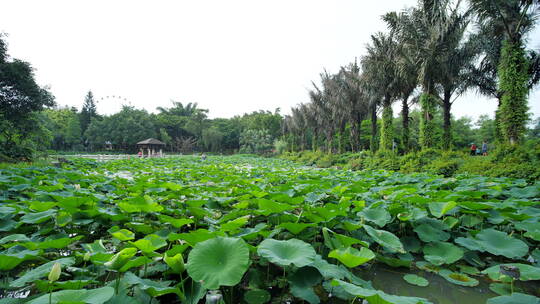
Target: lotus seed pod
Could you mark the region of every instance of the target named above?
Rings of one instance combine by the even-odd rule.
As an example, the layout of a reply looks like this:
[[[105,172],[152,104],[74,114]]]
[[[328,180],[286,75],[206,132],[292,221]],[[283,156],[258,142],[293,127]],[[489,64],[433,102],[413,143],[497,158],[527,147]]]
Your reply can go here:
[[[60,276],[61,272],[61,264],[59,263],[54,263],[54,264],[48,276],[48,280],[51,282],[54,282],[58,280]]]
[[[91,256],[92,255],[88,252],[86,253],[85,254],[83,258],[84,261],[89,261]]]

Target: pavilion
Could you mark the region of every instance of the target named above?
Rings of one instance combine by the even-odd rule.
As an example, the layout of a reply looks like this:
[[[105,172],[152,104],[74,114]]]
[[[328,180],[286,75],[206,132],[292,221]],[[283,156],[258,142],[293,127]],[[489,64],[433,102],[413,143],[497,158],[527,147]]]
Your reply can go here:
[[[162,157],[163,155],[163,148],[166,144],[162,142],[159,140],[152,138],[148,138],[148,139],[141,141],[137,143],[137,147],[138,147],[140,152],[142,152],[142,156],[145,157],[145,149],[146,151],[146,157],[157,157],[155,156]],[[156,152],[159,150],[159,153]]]

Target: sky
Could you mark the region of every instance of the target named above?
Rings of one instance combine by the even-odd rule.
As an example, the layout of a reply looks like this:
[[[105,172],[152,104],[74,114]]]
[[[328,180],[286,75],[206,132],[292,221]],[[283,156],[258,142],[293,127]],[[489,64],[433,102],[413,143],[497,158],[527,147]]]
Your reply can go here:
[[[31,0],[3,0],[0,12],[0,32],[7,33],[8,53],[13,57],[30,62],[35,69],[35,75],[39,84],[49,86],[58,104],[81,108],[86,93],[91,89],[98,102],[97,106],[99,114],[110,114],[119,110],[124,103],[153,112],[158,107],[169,107],[172,100],[184,103],[195,102],[202,108],[210,109],[209,117],[228,117],[262,109],[272,111],[281,107],[281,113],[289,114],[291,106],[309,101],[308,91],[324,69],[332,73],[365,54],[365,46],[370,40],[370,35],[386,29],[380,16],[389,11],[398,11],[415,4],[417,0],[392,0],[370,1],[346,0],[283,0],[263,1],[245,0],[157,1],[117,0],[113,1]],[[452,112],[457,117],[467,116],[475,118],[483,114],[493,115],[497,102],[471,92],[459,97],[454,104]],[[534,117],[540,117],[540,88],[536,87],[529,97],[529,104]],[[540,25],[530,36],[529,46],[540,50]]]

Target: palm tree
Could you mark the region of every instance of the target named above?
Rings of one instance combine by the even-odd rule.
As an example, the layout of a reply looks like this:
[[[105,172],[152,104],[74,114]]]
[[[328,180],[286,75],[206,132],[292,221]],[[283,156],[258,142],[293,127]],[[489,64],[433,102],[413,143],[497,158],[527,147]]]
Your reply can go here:
[[[457,8],[450,13],[445,30],[443,34],[445,49],[441,57],[440,74],[438,81],[442,88],[442,99],[440,99],[443,111],[443,128],[442,147],[449,150],[452,144],[451,119],[451,107],[453,103],[452,96],[455,94],[460,95],[468,89],[472,85],[470,81],[470,75],[473,64],[478,55],[475,42],[470,40],[464,41],[464,35],[469,22],[470,10],[460,14]]]
[[[363,57],[362,62],[364,74],[371,85],[371,89],[378,92],[378,95],[383,96],[382,103],[383,108],[380,144],[379,148],[382,150],[391,150],[393,145],[393,120],[392,103],[397,95],[396,90],[397,81],[396,62],[396,56],[397,44],[391,35],[379,33],[372,36],[371,44],[367,46],[367,55]]]
[[[332,76],[325,71],[320,74],[322,85],[322,90],[313,82],[312,83],[314,89],[309,91],[309,94],[312,105],[315,112],[315,119],[319,128],[323,130],[326,141],[326,152],[331,153],[333,145],[333,138],[335,127],[333,120],[333,108],[335,95],[332,91]]]
[[[525,35],[531,31],[535,24],[535,20],[539,13],[539,5],[537,1],[529,0],[469,0],[471,9],[475,12],[480,25],[481,33],[490,41],[484,49],[485,57],[480,67],[490,72],[491,79],[482,79],[482,82],[477,83],[481,92],[487,92],[499,98],[499,105],[496,114],[497,125],[507,143],[516,144],[522,137],[525,131],[525,126],[528,119],[527,113],[528,109],[527,95],[534,84],[535,72],[538,68],[534,53],[527,54],[524,48]],[[493,85],[496,74],[498,81],[498,85],[495,91]]]
[[[355,59],[355,62],[341,68],[336,78],[339,86],[339,105],[337,105],[337,110],[341,116],[345,118],[350,127],[351,149],[353,151],[358,151],[360,148],[360,132],[362,121],[367,116],[368,108],[368,101],[362,88],[360,76],[360,68]]]
[[[394,13],[384,17],[392,33],[401,44],[410,51],[409,56],[414,64],[419,67],[418,80],[422,88],[422,94],[420,98],[420,102],[422,109],[422,118],[420,132],[420,140],[422,148],[428,148],[434,146],[434,127],[432,119],[436,110],[437,98],[437,91],[436,87],[443,55],[448,46],[448,36],[451,32],[452,22],[450,22],[449,13],[458,11],[459,0],[453,9],[451,8],[452,2],[448,0],[419,0],[417,8],[410,8],[398,14]]]

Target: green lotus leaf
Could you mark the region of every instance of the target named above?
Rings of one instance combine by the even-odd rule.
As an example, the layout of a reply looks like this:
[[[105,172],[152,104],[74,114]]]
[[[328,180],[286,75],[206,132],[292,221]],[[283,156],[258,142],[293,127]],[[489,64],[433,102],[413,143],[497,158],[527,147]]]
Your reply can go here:
[[[442,217],[444,215],[457,206],[457,203],[453,201],[448,201],[450,202],[433,202],[428,204],[429,209],[432,215],[438,218]]]
[[[46,294],[37,298],[27,302],[29,304],[38,304],[61,303],[80,303],[97,304],[101,304],[106,302],[113,297],[114,293],[114,288],[110,287],[101,287],[103,288],[93,289],[65,290],[54,292],[50,295]]]
[[[353,247],[349,247],[343,248],[344,247],[333,250],[329,253],[328,257],[335,258],[346,266],[350,268],[356,267],[365,263],[375,258],[375,255],[370,249],[363,247],[359,250]]]
[[[60,259],[54,260],[32,269],[28,271],[23,275],[19,278],[11,282],[9,285],[10,286],[15,288],[22,287],[28,282],[32,282],[48,275],[52,267],[55,263],[59,263],[63,268],[72,265],[76,262],[74,258],[62,258]]]
[[[344,289],[344,291],[356,297],[359,297],[366,300],[370,303],[383,304],[433,304],[425,299],[421,298],[390,295],[383,292],[383,291],[365,288],[339,280],[333,280],[332,283],[333,285],[340,286]]]
[[[407,254],[401,254],[398,258],[390,256],[383,255],[381,254],[377,254],[376,256],[376,260],[395,268],[400,267],[411,268],[411,267],[413,260],[411,255],[411,257],[405,256]]]
[[[118,206],[125,212],[131,213],[140,212],[150,213],[151,212],[159,212],[163,210],[163,207],[156,202],[148,195],[143,195],[145,196],[140,196],[118,203]]]
[[[316,255],[315,251],[312,246],[298,239],[292,239],[283,241],[272,239],[266,239],[259,244],[257,252],[261,256],[273,263],[282,266],[289,266],[292,264],[298,267],[302,267],[313,263]]]
[[[9,235],[0,239],[0,245],[12,242],[27,242],[31,241],[26,235],[22,234],[12,234],[10,235]]]
[[[195,222],[191,219],[181,218],[176,218],[166,215],[158,215],[158,218],[160,222],[164,223],[168,223],[172,225],[172,226],[176,228],[180,228],[184,226]]]
[[[221,230],[224,231],[228,232],[232,231],[236,231],[248,223],[251,216],[250,215],[247,215],[240,217],[222,224],[221,226]]]
[[[520,293],[515,293],[508,295],[500,296],[489,299],[486,303],[487,304],[540,304],[540,298],[530,295]]]
[[[480,283],[475,279],[468,276],[468,275],[456,272],[453,272],[447,269],[444,269],[438,272],[439,276],[440,275],[448,281],[454,284],[458,285],[471,287],[476,286]]]
[[[282,212],[294,209],[295,207],[285,203],[281,203],[261,198],[262,199],[257,199],[258,204],[260,213],[267,216],[273,213],[282,213]]]
[[[135,238],[135,234],[129,230],[125,229],[121,229],[111,233],[112,236],[121,241],[125,241],[132,240]]]
[[[373,208],[365,209],[358,213],[357,215],[363,217],[366,221],[371,222],[375,224],[380,227],[384,226],[391,221],[391,215],[384,207],[380,206],[379,207]]]
[[[123,282],[129,286],[136,285],[147,293],[152,297],[156,297],[161,296],[167,294],[175,293],[179,293],[179,288],[169,286],[175,282],[171,281],[156,281],[148,279],[143,279],[138,277],[134,274],[128,271],[123,278]]]
[[[284,222],[276,227],[283,228],[296,235],[297,235],[302,232],[306,228],[315,226],[315,224],[311,223],[298,223],[288,222]]]
[[[510,282],[511,278],[507,276],[500,273],[500,266],[511,266],[516,267],[520,270],[520,275],[519,280],[523,281],[527,281],[540,280],[540,268],[531,265],[516,263],[510,263],[508,264],[501,264],[490,267],[482,271],[483,274],[487,274],[492,280],[497,281],[505,281]]]
[[[183,240],[193,247],[194,246],[198,243],[201,242],[211,239],[219,235],[218,234],[217,232],[211,232],[205,229],[196,229],[198,230],[191,231],[187,233],[182,233],[178,234],[174,233],[169,234],[168,239],[169,241],[182,240]]]
[[[407,274],[403,276],[403,279],[407,282],[413,285],[422,286],[420,287],[425,287],[429,285],[429,281],[424,278],[414,274]]]
[[[512,237],[503,232],[491,228],[483,230],[476,235],[475,238],[478,244],[482,245],[483,250],[495,255],[499,255],[504,256],[508,258],[519,258],[524,256],[528,253],[529,247],[522,241],[518,239]]]
[[[358,239],[337,233],[327,228],[325,226],[322,230],[323,233],[324,243],[330,250],[351,246],[355,244],[359,244],[365,247],[369,247],[368,243]]]
[[[9,252],[0,253],[0,271],[7,271],[13,269],[17,266],[24,261],[28,260],[37,259],[39,255],[39,251],[22,250],[22,251],[7,253]]]
[[[427,244],[423,249],[424,258],[429,262],[434,265],[439,266],[445,264],[451,264],[457,261],[463,257],[464,251],[458,247],[450,243],[446,242],[436,242]]]
[[[318,285],[322,280],[321,275],[318,270],[312,267],[302,267],[296,271],[293,275],[289,277],[290,288],[292,295],[308,302],[311,304],[316,304],[320,303],[320,299],[314,291],[312,286]]]
[[[52,216],[56,214],[56,209],[49,209],[49,210],[41,212],[35,213],[27,213],[20,218],[20,221],[24,223],[31,224],[37,224],[42,223],[52,218]]]
[[[245,242],[239,238],[217,237],[196,244],[189,254],[186,268],[191,278],[197,282],[201,282],[204,288],[211,289],[216,289],[220,286],[233,286],[239,283],[249,266],[249,249]]]
[[[435,223],[431,221],[421,224],[413,229],[422,241],[427,242],[445,241],[450,238],[450,234],[441,229],[441,225],[445,225],[441,222],[440,225],[434,224]]]
[[[185,267],[183,257],[181,253],[179,253],[173,256],[169,256],[166,252],[164,255],[164,260],[169,267],[175,272],[173,273],[182,273],[185,269]]]
[[[133,259],[129,259],[126,263],[119,268],[118,271],[123,273],[131,269],[132,268],[143,266],[143,265],[151,263],[152,261],[151,259],[145,256],[140,256]]]
[[[167,241],[161,237],[157,235],[153,234],[151,234],[142,239],[140,239],[134,242],[129,243],[133,245],[142,251],[143,253],[148,254],[153,252],[167,245]]]
[[[492,283],[489,285],[489,289],[499,295],[508,295],[512,294],[512,288],[510,284],[504,283]]]
[[[104,264],[107,268],[109,268],[113,270],[118,270],[124,266],[137,252],[137,248],[124,248],[113,256],[114,257],[111,257],[109,261]]]
[[[255,290],[250,290],[245,293],[244,294],[244,300],[249,304],[263,304],[269,302],[271,298],[271,294],[265,290],[259,289],[253,289]]]
[[[339,206],[335,204],[330,203],[326,203],[323,207],[317,207],[310,209],[312,210],[318,215],[324,219],[322,220],[327,222],[337,217],[338,216],[347,216],[347,213]]]
[[[387,248],[391,251],[396,252],[405,253],[403,246],[398,237],[390,232],[383,230],[377,230],[368,225],[364,225],[363,227],[372,239],[380,245]]]

